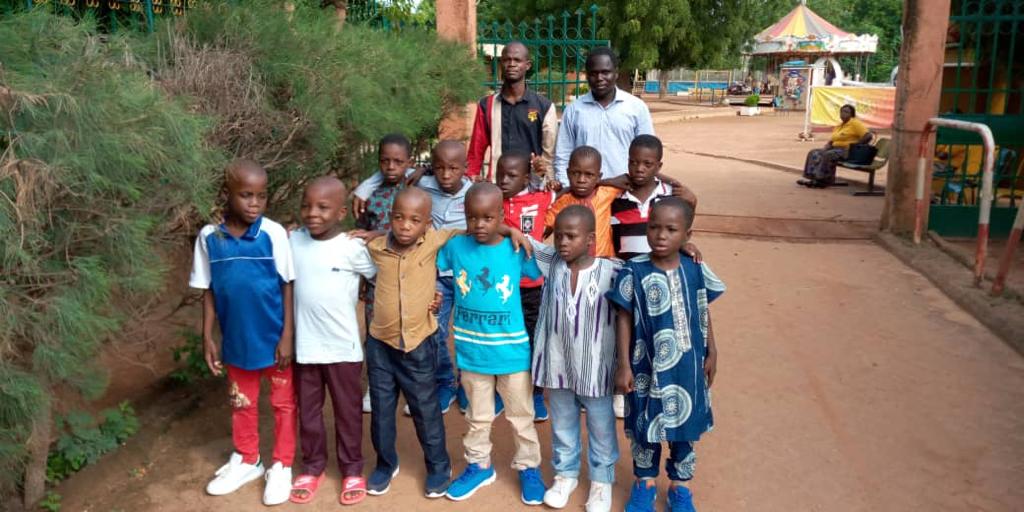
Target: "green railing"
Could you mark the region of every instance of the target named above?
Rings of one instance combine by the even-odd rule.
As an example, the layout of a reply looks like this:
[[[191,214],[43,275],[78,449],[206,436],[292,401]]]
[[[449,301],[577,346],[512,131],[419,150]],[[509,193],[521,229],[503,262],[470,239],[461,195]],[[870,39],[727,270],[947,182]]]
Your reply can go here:
[[[995,199],[992,210],[991,231],[994,236],[1006,236],[1024,194],[1024,178],[1021,171],[1024,152],[1024,15],[1024,0],[954,0],[947,39],[942,96],[940,107],[941,117],[984,123],[992,130],[997,146],[994,183]],[[939,129],[937,136],[938,167],[934,175],[932,189],[934,199],[929,216],[929,228],[945,236],[976,236],[982,160],[981,141],[976,135],[960,131]]]
[[[485,60],[491,75],[484,85],[495,90],[501,87],[501,79],[499,65],[500,53],[505,44],[515,40],[523,43],[530,50],[533,66],[527,78],[530,87],[549,98],[560,107],[588,91],[583,71],[586,55],[593,47],[610,46],[609,40],[598,38],[598,5],[593,5],[586,11],[564,12],[558,17],[550,15],[545,20],[535,19],[530,22],[482,22],[478,24],[477,37],[478,54]]]
[[[102,25],[113,31],[123,27],[134,28],[142,28],[152,32],[156,17],[182,15],[196,4],[196,0],[0,0],[2,11],[8,13],[17,9],[46,8],[60,14],[79,16],[90,14],[96,16]]]

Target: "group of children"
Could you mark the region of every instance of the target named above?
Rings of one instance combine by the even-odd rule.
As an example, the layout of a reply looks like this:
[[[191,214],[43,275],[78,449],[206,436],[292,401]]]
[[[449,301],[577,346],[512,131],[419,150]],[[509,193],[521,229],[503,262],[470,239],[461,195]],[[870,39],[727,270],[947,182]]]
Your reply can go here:
[[[602,182],[600,151],[584,145],[573,152],[568,167],[569,187],[556,196],[557,184],[537,190],[531,186],[531,155],[505,151],[497,163],[496,184],[466,179],[466,151],[459,141],[441,141],[432,149],[430,172],[412,169],[412,145],[401,135],[388,135],[378,145],[380,171],[354,191],[360,202],[356,231],[342,231],[347,212],[347,188],[335,177],[321,177],[307,184],[301,204],[302,227],[291,232],[262,215],[267,205],[267,174],[257,163],[239,159],[226,170],[227,205],[222,224],[204,226],[197,239],[190,285],[203,290],[203,335],[206,363],[216,375],[227,369],[234,452],[207,487],[209,495],[226,495],[265,474],[264,504],[312,502],[325,477],[328,455],[323,410],[326,394],[331,394],[338,464],[342,475],[341,505],[387,493],[400,467],[396,443],[398,395],[403,394],[426,462],[425,496],[461,501],[495,480],[490,432],[493,419],[503,412],[513,426],[515,450],[511,466],[518,471],[523,503],[563,509],[578,484],[581,462],[581,413],[585,412],[588,440],[589,512],[610,511],[614,469],[619,456],[616,417],[624,417],[635,475],[626,511],[653,511],[662,445],[668,442],[667,473],[672,482],[665,508],[675,511],[693,511],[692,497],[684,484],[694,473],[693,443],[712,426],[709,391],[718,359],[707,305],[725,290],[689,241],[696,199],[688,189],[660,175],[663,145],[652,135],[639,135],[630,146],[628,174]],[[453,481],[442,416],[457,399],[469,425],[463,441],[466,466]],[[261,377],[269,379],[275,441],[271,467],[265,470],[259,452],[257,404]],[[554,482],[546,487],[539,471],[542,450],[534,423],[551,417]],[[363,478],[362,410],[371,410],[370,437],[378,458],[369,477]],[[361,371],[365,358],[370,404],[361,404]],[[297,430],[302,454],[302,471],[292,480]],[[361,333],[356,310],[361,297],[366,303],[366,331]],[[214,322],[220,325],[222,344],[214,342]],[[449,335],[454,338],[455,366],[449,353]]]

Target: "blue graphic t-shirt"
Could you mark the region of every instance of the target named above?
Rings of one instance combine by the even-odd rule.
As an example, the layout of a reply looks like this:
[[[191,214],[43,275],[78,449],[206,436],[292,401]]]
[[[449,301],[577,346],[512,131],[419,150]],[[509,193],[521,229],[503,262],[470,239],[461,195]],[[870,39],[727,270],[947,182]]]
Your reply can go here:
[[[454,316],[453,325],[457,364],[460,369],[488,375],[502,375],[530,370],[531,360],[529,337],[525,329],[521,306],[519,285],[521,277],[538,278],[541,274],[534,259],[521,250],[517,253],[508,237],[495,245],[481,245],[471,235],[462,235],[451,239],[437,255],[438,270],[451,271],[454,277]]]

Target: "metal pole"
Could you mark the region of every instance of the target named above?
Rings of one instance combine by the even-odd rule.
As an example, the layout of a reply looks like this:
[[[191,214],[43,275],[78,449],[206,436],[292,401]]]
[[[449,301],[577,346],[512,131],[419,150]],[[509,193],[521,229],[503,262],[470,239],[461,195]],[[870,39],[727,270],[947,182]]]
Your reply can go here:
[[[805,108],[805,116],[803,134],[807,139],[811,138],[810,124],[811,110],[810,106],[812,103],[812,98],[814,91],[815,86],[809,86],[808,95],[808,101],[807,108]]]
[[[1000,259],[997,273],[992,287],[991,294],[996,297],[1003,292],[1005,285],[1005,281],[1009,272],[1014,253],[1020,241],[1024,227],[1024,205],[1018,208],[1013,226],[1008,239],[1007,244]]]
[[[914,244],[920,244],[923,228],[923,215],[927,204],[925,200],[925,184],[931,173],[926,159],[928,146],[927,141],[930,134],[937,127],[944,127],[978,133],[982,139],[984,150],[984,159],[980,202],[977,240],[974,269],[976,285],[980,285],[983,277],[989,235],[991,208],[993,200],[993,172],[995,157],[995,145],[992,133],[988,126],[984,124],[943,118],[930,118],[923,129],[919,146],[919,155],[917,173],[914,233]]]

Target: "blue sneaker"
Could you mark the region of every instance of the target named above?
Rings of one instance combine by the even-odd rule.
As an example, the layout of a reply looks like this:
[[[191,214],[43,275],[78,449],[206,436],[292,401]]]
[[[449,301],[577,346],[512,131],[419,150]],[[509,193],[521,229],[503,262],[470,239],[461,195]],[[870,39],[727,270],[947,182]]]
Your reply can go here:
[[[647,481],[643,480],[639,480],[634,483],[631,489],[629,500],[624,508],[625,512],[655,512],[655,503],[657,490],[656,486],[647,487]]]
[[[672,485],[669,490],[665,510],[667,512],[696,512],[692,498],[692,493],[687,487],[679,485]]]
[[[534,422],[543,422],[549,420],[549,414],[544,401],[544,397],[542,392],[536,392],[533,396],[535,415]]]
[[[383,495],[389,491],[392,479],[399,473],[399,467],[397,466],[390,473],[380,468],[375,469],[367,480],[367,493],[376,496]]]
[[[501,415],[504,411],[505,407],[503,401],[501,397],[498,393],[495,393],[495,400],[494,398],[495,406],[495,411],[494,416],[497,417]]]
[[[521,488],[521,498],[522,502],[528,505],[538,505],[542,504],[546,490],[542,480],[540,471],[536,468],[528,468],[519,471],[519,477]]]
[[[492,484],[496,478],[496,474],[492,466],[487,468],[481,468],[477,463],[471,463],[465,468],[463,472],[448,488],[446,496],[453,501],[461,501],[469,498],[479,489],[484,486]]]
[[[442,414],[445,414],[449,411],[452,404],[456,399],[456,391],[451,387],[445,386],[439,388],[437,391]]]
[[[458,407],[461,413],[465,414],[467,410],[469,405],[468,398],[463,387],[459,385],[456,391],[456,398]]]

